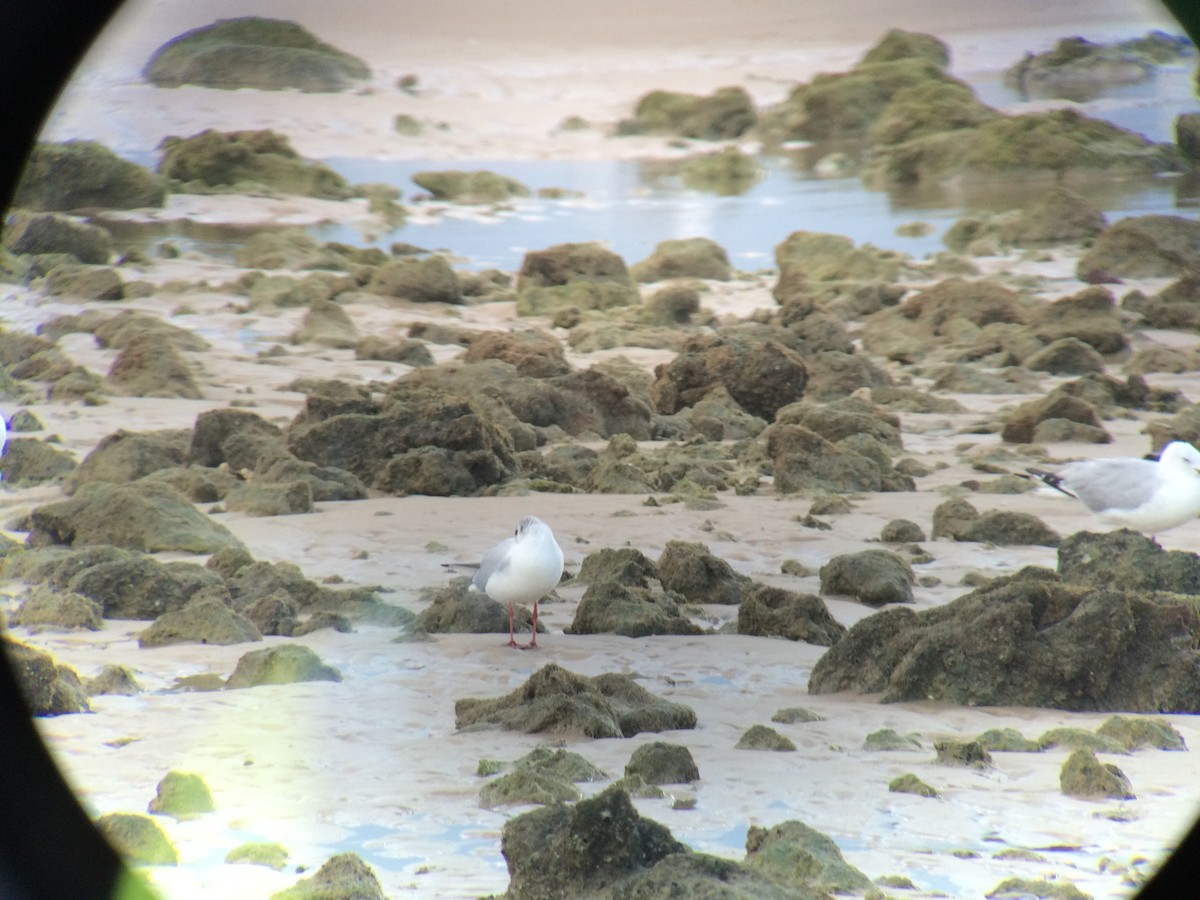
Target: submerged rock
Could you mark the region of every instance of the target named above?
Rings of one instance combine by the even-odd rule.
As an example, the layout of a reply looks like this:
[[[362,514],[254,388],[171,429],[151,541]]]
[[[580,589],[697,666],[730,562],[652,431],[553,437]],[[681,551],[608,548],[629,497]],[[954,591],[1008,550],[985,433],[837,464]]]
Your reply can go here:
[[[1019,91],[1025,99],[1060,98],[1076,101],[1094,100],[1108,89],[1119,86],[1143,83],[1153,77],[1153,66],[1148,60],[1119,48],[1095,43],[1080,37],[1060,39],[1052,50],[1037,54],[1028,53],[1023,59],[1009,67],[1004,74],[1005,85]]]
[[[575,733],[590,737],[628,737],[641,732],[695,727],[696,715],[689,707],[660,699],[635,683],[630,677],[613,673],[587,678],[550,663],[536,670],[525,684],[506,696],[493,699],[461,699],[455,702],[456,728],[460,730],[494,727],[531,733]]]
[[[256,17],[242,17],[222,20],[186,32],[172,39],[155,51],[143,70],[143,78],[159,87],[172,88],[188,84],[227,90],[250,88],[265,90],[296,89],[307,92],[333,92],[345,90],[370,76],[370,69],[362,60],[319,40],[301,25],[291,21]]]

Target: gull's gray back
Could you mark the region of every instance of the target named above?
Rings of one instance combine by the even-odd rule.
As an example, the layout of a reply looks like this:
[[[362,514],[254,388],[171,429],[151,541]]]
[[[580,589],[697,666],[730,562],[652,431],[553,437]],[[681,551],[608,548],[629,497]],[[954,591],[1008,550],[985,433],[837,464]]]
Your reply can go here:
[[[1076,496],[1093,512],[1115,509],[1133,509],[1149,501],[1160,487],[1161,482],[1156,463],[1147,460],[1127,459],[1099,459],[1065,465],[1060,471],[1063,486]]]

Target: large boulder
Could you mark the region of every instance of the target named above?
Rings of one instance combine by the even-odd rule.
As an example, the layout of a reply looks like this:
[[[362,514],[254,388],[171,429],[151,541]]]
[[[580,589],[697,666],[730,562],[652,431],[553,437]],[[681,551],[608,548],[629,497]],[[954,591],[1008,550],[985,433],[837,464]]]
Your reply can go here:
[[[345,90],[370,76],[370,69],[362,60],[321,41],[296,22],[255,17],[218,20],[210,25],[190,30],[174,38],[155,51],[143,70],[146,80],[160,87],[177,87],[187,84],[229,90],[252,88],[267,90],[297,89],[308,92],[333,92]]]
[[[66,211],[89,208],[128,209],[163,206],[166,197],[165,180],[148,169],[123,159],[103,145],[89,141],[69,141],[62,143],[38,143],[30,155],[13,198],[14,206],[35,210]]]
[[[1200,709],[1200,657],[1191,638],[1200,621],[1193,598],[1159,591],[1128,590],[1116,583],[1099,587],[1067,581],[1046,570],[1026,569],[1014,576],[1000,578],[941,607],[917,613],[903,606],[889,609],[855,623],[845,638],[824,654],[813,669],[808,688],[816,694],[851,690],[880,694],[883,702],[930,700],[968,705],[1045,707],[1072,710],[1110,710],[1191,713]]]

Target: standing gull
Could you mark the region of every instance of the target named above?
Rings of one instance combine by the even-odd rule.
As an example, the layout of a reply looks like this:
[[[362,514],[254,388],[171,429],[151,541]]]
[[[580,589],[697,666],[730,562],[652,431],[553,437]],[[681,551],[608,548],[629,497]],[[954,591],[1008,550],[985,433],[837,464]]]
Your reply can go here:
[[[458,565],[454,567],[476,569],[472,582],[472,589],[482,591],[495,600],[508,605],[510,631],[507,646],[521,648],[537,648],[536,638],[539,600],[546,595],[558,584],[563,572],[564,560],[563,554],[549,526],[534,516],[526,516],[518,522],[514,535],[500,542],[486,552],[477,567]],[[526,645],[517,644],[514,636],[514,604],[531,602],[533,607],[531,641]]]
[[[1026,470],[1051,487],[1081,501],[1105,523],[1153,534],[1184,524],[1200,515],[1200,452],[1188,442],[1175,441],[1166,445],[1157,461],[1137,458],[1120,457],[1093,459],[1066,464],[1054,473],[1032,468]]]

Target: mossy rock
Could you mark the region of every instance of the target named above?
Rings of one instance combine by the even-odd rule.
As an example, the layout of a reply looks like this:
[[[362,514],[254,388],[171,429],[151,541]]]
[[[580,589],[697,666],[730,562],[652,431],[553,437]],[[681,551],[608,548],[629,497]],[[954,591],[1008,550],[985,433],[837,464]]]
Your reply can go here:
[[[68,211],[87,208],[128,209],[163,206],[166,195],[165,180],[148,169],[123,159],[107,147],[93,141],[68,141],[63,143],[39,143],[34,147],[16,189],[12,205],[32,210],[51,211]]]
[[[635,750],[625,768],[624,773],[625,777],[637,776],[652,785],[673,784],[687,784],[699,780],[700,774],[692,755],[686,746],[663,741],[656,741],[642,745]]]
[[[12,487],[18,488],[61,480],[76,468],[75,460],[67,453],[44,441],[32,438],[10,438],[0,457],[0,465],[5,483]]]
[[[104,266],[78,265],[67,263],[54,266],[46,275],[41,284],[43,290],[50,296],[65,296],[101,302],[114,302],[124,297],[124,282],[114,269]]]
[[[486,170],[464,171],[458,170],[419,171],[411,176],[414,183],[429,192],[433,199],[465,204],[489,204],[498,203],[516,197],[528,197],[531,192],[528,187],[515,179]]]
[[[238,864],[261,865],[280,871],[286,867],[289,853],[281,844],[269,842],[249,842],[237,846],[228,852],[224,861],[228,864]]]
[[[225,689],[237,689],[269,684],[284,684],[311,681],[327,681],[340,682],[343,678],[336,668],[324,664],[313,650],[298,644],[284,644],[247,653],[241,657],[225,685]]]
[[[1076,727],[1068,726],[1049,729],[1036,739],[1040,749],[1049,749],[1061,746],[1073,749],[1082,749],[1095,752],[1122,753],[1127,752],[1126,745],[1115,737]]]
[[[901,29],[891,29],[863,56],[862,63],[886,62],[901,59],[923,59],[943,69],[950,64],[950,48],[940,39],[930,34],[906,31]]]
[[[190,30],[172,39],[155,52],[143,70],[143,78],[160,87],[177,87],[187,84],[230,90],[249,88],[268,90],[296,89],[309,92],[335,92],[344,90],[369,77],[370,69],[363,61],[319,40],[299,24],[290,21],[252,17],[219,20],[210,25]]]
[[[10,624],[38,631],[52,629],[97,631],[103,627],[101,604],[72,591],[59,591],[37,586],[22,603],[19,609],[11,615]]]
[[[544,805],[577,801],[583,796],[569,781],[551,773],[531,768],[522,768],[499,776],[487,782],[480,790],[480,807],[487,809],[516,804],[539,804]]]
[[[138,683],[133,671],[129,667],[117,664],[110,664],[103,667],[98,674],[85,682],[85,688],[90,696],[109,694],[113,695],[132,696],[142,693],[142,688]]]
[[[976,738],[976,742],[986,751],[997,752],[1041,752],[1046,748],[1037,741],[1025,738],[1018,730],[1011,728],[999,728],[986,730]]]
[[[112,235],[106,229],[79,221],[56,213],[37,213],[24,210],[15,210],[9,214],[3,230],[2,245],[15,254],[69,253],[82,264],[103,264],[108,262],[114,251]]]
[[[1063,764],[1060,771],[1060,786],[1063,794],[1083,799],[1116,799],[1121,800],[1136,799],[1129,780],[1119,768],[1111,764],[1102,764],[1091,750],[1079,749],[1073,751]]]
[[[1187,749],[1184,739],[1169,721],[1146,717],[1134,717],[1114,715],[1099,726],[1097,734],[1117,740],[1129,751],[1147,747],[1171,751],[1182,751]]]
[[[760,750],[783,752],[793,751],[797,749],[793,741],[768,726],[757,724],[746,730],[735,745],[735,749]]]
[[[145,648],[167,646],[186,642],[223,646],[246,642],[263,640],[260,631],[251,621],[236,612],[215,596],[198,596],[182,608],[164,613],[148,628],[138,635],[138,645]]]
[[[113,846],[122,857],[134,865],[177,865],[179,860],[177,850],[157,821],[148,815],[124,813],[108,813],[96,820],[96,828]]]
[[[683,182],[689,189],[723,196],[735,196],[745,193],[763,177],[763,170],[754,157],[741,151],[735,147],[727,147],[715,153],[705,154],[691,158],[684,163],[681,172]]]
[[[581,310],[604,310],[638,303],[640,298],[624,261],[619,255],[595,243],[570,243],[555,245],[540,251],[531,251],[525,255],[517,279],[517,315],[546,315],[571,306]]]
[[[939,792],[912,773],[907,773],[890,780],[888,787],[889,792],[902,793],[908,793],[927,798],[937,798],[941,796]]]
[[[623,135],[642,134],[663,134],[703,140],[725,140],[737,138],[753,127],[757,119],[754,103],[748,93],[741,87],[724,87],[707,96],[661,90],[650,91],[638,100],[632,120],[623,120],[618,127],[618,133]]]
[[[6,636],[0,636],[0,652],[4,653],[16,678],[17,686],[30,713],[35,716],[50,716],[92,711],[78,675],[72,668],[57,663],[50,655]]]
[[[757,826],[750,826],[746,840],[746,863],[748,867],[790,886],[822,890],[834,893],[855,893],[868,890],[873,886],[868,876],[846,862],[836,844],[830,837],[796,820],[788,820],[769,829]]]
[[[324,863],[316,873],[289,888],[271,895],[271,900],[387,900],[375,872],[355,853],[342,853],[332,857]]]
[[[939,764],[983,769],[992,768],[992,758],[986,749],[979,743],[975,741],[962,742],[946,740],[935,742],[936,760]]]
[[[300,158],[287,137],[269,130],[255,130],[224,132],[208,129],[188,137],[167,136],[160,144],[161,160],[157,170],[164,176],[186,184],[198,184],[207,189],[242,191],[246,185],[254,185],[282,193],[336,200],[347,199],[354,193],[344,178],[324,164]]]
[[[850,595],[869,605],[878,606],[890,603],[912,603],[914,599],[912,589],[915,579],[911,566],[897,554],[881,549],[869,549],[855,553],[835,556],[819,571],[821,593]]]
[[[372,293],[416,303],[439,303],[460,304],[464,302],[460,279],[443,256],[433,255],[422,259],[397,259],[377,268],[365,288]]]
[[[825,717],[813,711],[800,707],[787,707],[777,711],[772,717],[772,721],[783,724],[796,724],[820,721],[824,721]]]
[[[151,334],[133,336],[118,355],[107,375],[107,382],[117,390],[130,396],[147,397],[177,397],[187,399],[200,399],[202,394],[195,381],[191,364],[172,343]]]
[[[984,896],[990,900],[1004,900],[1004,898],[1023,898],[1032,897],[1038,900],[1092,900],[1092,895],[1081,890],[1071,882],[1058,879],[1052,881],[1014,877],[1003,880]]]
[[[197,774],[172,770],[166,773],[157,786],[156,796],[149,802],[148,811],[154,814],[168,815],[178,820],[184,820],[194,818],[202,814],[215,811],[215,805],[209,788],[201,776]]]
[[[885,728],[868,734],[864,740],[863,749],[869,751],[899,751],[924,749],[917,735],[901,735],[893,729]]]
[[[560,748],[537,747],[513,764],[516,769],[528,768],[549,773],[573,783],[603,781],[608,777],[580,754]]]
[[[659,242],[650,256],[630,267],[630,275],[639,283],[660,281],[672,278],[695,278],[727,281],[731,278],[732,272],[727,253],[718,243],[707,237],[695,237],[684,239],[673,239]]]

